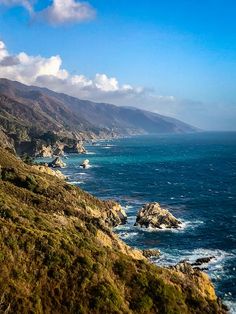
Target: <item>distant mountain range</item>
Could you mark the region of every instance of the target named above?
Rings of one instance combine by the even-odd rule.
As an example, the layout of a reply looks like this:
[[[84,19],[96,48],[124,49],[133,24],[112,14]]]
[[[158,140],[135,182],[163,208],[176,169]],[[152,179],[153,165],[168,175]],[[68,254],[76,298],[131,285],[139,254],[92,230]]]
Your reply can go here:
[[[122,107],[104,103],[97,103],[80,99],[60,93],[57,93],[46,88],[25,85],[18,82],[5,79],[0,79],[0,140],[6,136],[10,138],[12,142],[30,141],[41,136],[45,133],[50,132],[55,133],[60,138],[90,139],[97,138],[145,134],[194,132],[198,130],[194,127],[178,120],[147,111],[138,109],[133,107]]]

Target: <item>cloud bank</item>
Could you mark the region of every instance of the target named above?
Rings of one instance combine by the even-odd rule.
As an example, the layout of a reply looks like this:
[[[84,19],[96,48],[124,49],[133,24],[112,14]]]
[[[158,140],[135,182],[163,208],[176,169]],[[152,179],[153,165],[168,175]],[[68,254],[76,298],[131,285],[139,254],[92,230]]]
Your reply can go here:
[[[97,73],[93,78],[89,78],[82,74],[72,75],[65,69],[63,69],[61,57],[58,55],[47,58],[40,56],[31,56],[24,52],[14,55],[10,54],[4,42],[0,41],[0,76],[9,79],[18,81],[28,85],[35,85],[52,89],[58,92],[63,92],[79,98],[90,99],[96,101],[115,101],[122,102],[126,99],[133,99],[146,93],[145,89],[141,87],[136,87],[126,84],[120,84],[117,78],[107,76],[109,75]]]
[[[96,15],[96,11],[89,3],[73,0],[53,0],[51,5],[40,11],[35,11],[34,8],[32,0],[0,0],[0,5],[3,5],[9,7],[17,6],[21,6],[25,8],[29,12],[31,16],[33,21],[37,21],[46,22],[54,26],[64,25],[65,24],[80,23],[94,19]]]

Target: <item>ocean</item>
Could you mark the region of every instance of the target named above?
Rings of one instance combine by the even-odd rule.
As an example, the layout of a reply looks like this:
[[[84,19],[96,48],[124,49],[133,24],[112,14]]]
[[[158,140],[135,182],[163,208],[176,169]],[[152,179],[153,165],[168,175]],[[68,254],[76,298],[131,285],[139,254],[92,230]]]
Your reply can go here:
[[[131,246],[142,249],[147,248],[158,248],[161,252],[160,258],[153,259],[153,262],[159,265],[172,265],[182,260],[196,261],[196,258],[214,256],[210,263],[203,265],[212,279],[218,294],[230,308],[232,313],[236,313],[236,133],[232,132],[216,133],[206,133],[142,136],[98,142],[94,145],[87,145],[88,155],[70,155],[65,161],[67,166],[63,171],[68,177],[70,182],[103,199],[116,199],[125,209],[128,216],[128,223],[114,229],[124,241]],[[146,203],[154,201],[158,202],[183,222],[183,228],[179,230],[146,230],[134,226],[137,211]],[[91,167],[87,169],[80,169],[81,160],[89,158]]]

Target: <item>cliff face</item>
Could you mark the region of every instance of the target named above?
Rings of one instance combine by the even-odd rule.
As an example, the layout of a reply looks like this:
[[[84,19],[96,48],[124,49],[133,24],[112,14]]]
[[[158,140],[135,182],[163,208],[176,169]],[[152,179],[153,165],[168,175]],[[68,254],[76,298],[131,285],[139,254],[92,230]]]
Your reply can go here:
[[[0,126],[0,145],[4,148],[9,150],[13,152],[15,151],[14,144],[14,143],[1,128]]]
[[[70,185],[54,176],[43,172],[39,172],[36,168],[25,164],[4,149],[0,149],[0,312],[11,313],[166,313],[226,313],[217,299],[214,289],[208,277],[200,272],[186,272],[181,269],[168,269],[155,266],[149,263],[139,251],[132,249],[123,243],[110,229],[110,218],[118,209],[116,204],[99,200],[78,188]]]

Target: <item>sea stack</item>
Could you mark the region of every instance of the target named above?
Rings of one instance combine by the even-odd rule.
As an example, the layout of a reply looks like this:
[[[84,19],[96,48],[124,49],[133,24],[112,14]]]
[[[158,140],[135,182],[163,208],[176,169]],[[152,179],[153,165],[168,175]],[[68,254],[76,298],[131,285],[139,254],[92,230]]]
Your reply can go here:
[[[84,168],[84,169],[88,168],[89,164],[89,160],[87,159],[86,159],[81,163],[80,167]]]
[[[172,228],[176,229],[181,227],[181,222],[172,215],[168,210],[161,208],[160,204],[156,202],[152,203],[149,203],[143,206],[139,211],[137,215],[135,226],[145,227],[145,228],[166,229],[172,229]]]

